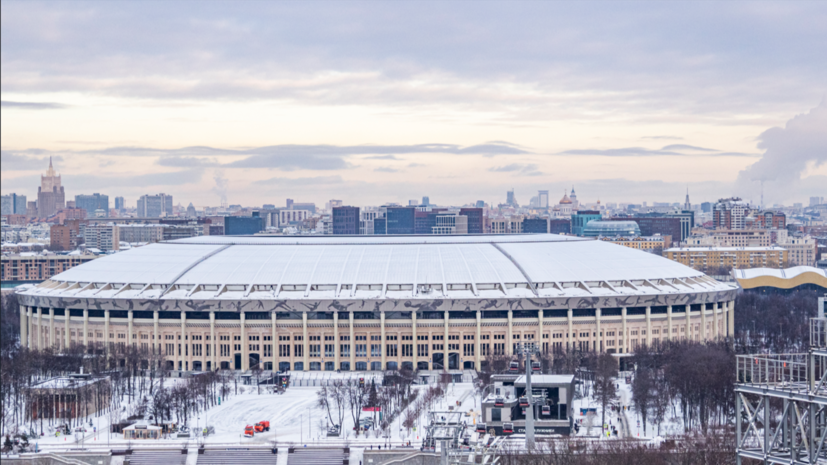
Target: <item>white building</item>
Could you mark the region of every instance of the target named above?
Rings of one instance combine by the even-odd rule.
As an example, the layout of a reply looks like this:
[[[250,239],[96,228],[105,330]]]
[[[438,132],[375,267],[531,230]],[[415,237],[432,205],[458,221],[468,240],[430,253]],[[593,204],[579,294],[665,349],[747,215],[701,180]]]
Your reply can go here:
[[[802,238],[792,237],[788,238],[786,242],[779,244],[782,248],[788,250],[788,261],[790,266],[815,266],[816,261],[817,245],[816,239],[810,236],[800,237]]]

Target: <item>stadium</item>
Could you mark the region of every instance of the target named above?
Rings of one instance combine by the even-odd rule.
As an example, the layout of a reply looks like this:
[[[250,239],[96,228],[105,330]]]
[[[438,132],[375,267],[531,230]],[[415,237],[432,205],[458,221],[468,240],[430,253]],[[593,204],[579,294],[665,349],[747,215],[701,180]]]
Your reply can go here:
[[[209,236],[157,243],[97,259],[68,270],[40,284],[19,287],[17,291],[21,307],[21,341],[32,348],[86,346],[87,350],[123,352],[130,344],[143,353],[158,356],[169,370],[192,371],[221,369],[310,370],[480,369],[491,356],[508,356],[519,342],[533,342],[549,353],[570,349],[628,353],[641,344],[652,344],[669,339],[712,340],[732,335],[736,286],[716,281],[693,269],[655,255],[601,241],[568,236],[542,235],[257,237]]]

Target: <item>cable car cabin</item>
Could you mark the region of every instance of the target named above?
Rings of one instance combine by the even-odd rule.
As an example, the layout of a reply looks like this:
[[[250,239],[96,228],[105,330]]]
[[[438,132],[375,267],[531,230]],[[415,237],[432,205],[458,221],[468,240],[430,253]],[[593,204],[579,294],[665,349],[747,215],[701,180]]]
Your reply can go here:
[[[504,398],[502,397],[496,397],[495,400],[495,407],[503,407],[504,405]]]
[[[551,414],[551,410],[550,406],[546,405],[545,404],[542,408],[542,410],[541,414],[544,416],[550,416]]]
[[[519,370],[519,363],[515,361],[511,361],[509,365],[509,371],[513,373],[517,373]]]
[[[541,366],[540,362],[532,362],[531,364],[532,372],[540,372],[541,370]]]
[[[478,433],[485,433],[486,431],[486,424],[484,423],[478,423],[476,426],[476,430],[474,430]]]
[[[519,405],[522,407],[527,407],[529,404],[528,400],[526,396],[521,396],[519,399]]]
[[[514,427],[513,423],[503,423],[503,433],[506,434],[512,434],[514,431]]]

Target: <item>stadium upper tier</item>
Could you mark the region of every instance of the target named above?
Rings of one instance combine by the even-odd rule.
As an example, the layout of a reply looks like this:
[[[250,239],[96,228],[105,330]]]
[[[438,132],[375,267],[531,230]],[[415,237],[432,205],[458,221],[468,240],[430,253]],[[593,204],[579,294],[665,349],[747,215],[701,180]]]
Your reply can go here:
[[[698,271],[662,257],[602,241],[548,234],[544,235],[255,237],[209,236],[153,244],[97,259],[59,274],[45,282],[20,292],[23,296],[67,299],[159,301],[300,301],[493,299],[592,298],[636,296],[679,296],[733,292],[736,287],[713,280]],[[654,304],[689,303],[688,299],[672,299]],[[697,301],[711,301],[719,298],[704,298]]]

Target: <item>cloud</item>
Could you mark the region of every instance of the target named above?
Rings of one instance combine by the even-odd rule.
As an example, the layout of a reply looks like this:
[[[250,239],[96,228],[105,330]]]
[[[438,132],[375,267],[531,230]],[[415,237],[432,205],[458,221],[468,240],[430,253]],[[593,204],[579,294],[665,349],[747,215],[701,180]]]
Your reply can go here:
[[[0,163],[3,171],[27,171],[40,170],[45,171],[48,167],[48,163],[49,157],[37,157],[24,154],[20,154],[9,151],[0,151]],[[52,156],[53,162],[57,163],[63,161],[63,157],[58,155]]]
[[[660,140],[683,140],[683,138],[682,137],[674,136],[646,136],[641,138],[641,139]]]
[[[69,106],[60,103],[40,102],[26,102],[4,101],[0,101],[0,107],[4,108],[15,109],[41,110],[60,109],[66,108]]]
[[[372,156],[366,157],[363,159],[368,160],[385,160],[396,161],[401,160],[394,155],[378,155],[376,156]]]
[[[341,176],[334,176],[305,177],[297,178],[292,178],[276,177],[263,180],[253,181],[252,184],[256,185],[280,187],[286,186],[293,187],[320,186],[335,184],[342,184],[343,180]]]
[[[755,193],[763,186],[771,195],[782,198],[788,196],[790,190],[798,188],[806,171],[811,167],[816,168],[827,163],[827,98],[808,113],[798,115],[788,121],[784,127],[774,127],[766,130],[758,138],[758,148],[765,150],[760,159],[739,173],[737,183],[740,188]],[[827,191],[827,184],[822,184],[822,192]],[[786,195],[781,192],[787,191]]]
[[[415,163],[410,163],[406,166],[413,168],[414,167],[422,167],[427,165],[419,163],[413,162]]]
[[[704,156],[754,157],[758,155],[754,154],[731,152],[722,152],[715,149],[706,148],[682,144],[675,144],[665,146],[660,149],[649,149],[641,147],[629,147],[609,149],[577,149],[560,152],[561,155],[575,155],[598,156],[621,157],[675,156],[682,157],[685,156],[699,156],[699,154],[694,152],[704,152]]]
[[[156,162],[157,165],[169,167],[189,168],[196,167],[211,167],[218,166],[219,162],[215,158],[210,159],[189,157],[184,157],[175,156],[171,157],[161,157]]]
[[[393,168],[387,167],[379,167],[374,169],[375,172],[380,172],[393,173],[398,172],[398,170]]]
[[[538,171],[539,166],[536,164],[526,164],[515,163],[502,166],[489,168],[489,172],[514,173],[522,175],[531,176],[536,176],[544,174]]]

